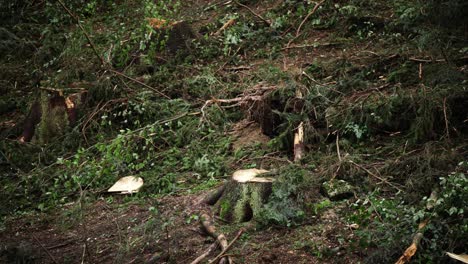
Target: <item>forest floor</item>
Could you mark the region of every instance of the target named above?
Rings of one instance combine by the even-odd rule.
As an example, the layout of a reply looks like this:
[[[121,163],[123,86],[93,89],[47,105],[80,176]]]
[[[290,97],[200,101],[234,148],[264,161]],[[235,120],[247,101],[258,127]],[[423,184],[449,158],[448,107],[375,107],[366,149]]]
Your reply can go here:
[[[4,54],[0,71],[0,134],[1,138],[0,181],[0,263],[191,263],[217,241],[200,230],[200,215],[205,212],[213,216],[215,226],[233,245],[225,254],[238,263],[394,263],[411,243],[416,233],[425,233],[413,258],[422,263],[451,263],[445,252],[466,253],[468,222],[468,182],[465,176],[468,166],[468,112],[466,21],[453,20],[453,27],[428,19],[445,16],[427,4],[399,1],[204,1],[153,1],[139,0],[108,6],[95,1],[83,8],[72,0],[69,7],[81,17],[80,27],[61,7],[42,3],[24,4],[25,13],[43,10],[34,20],[23,19],[12,27],[0,28],[0,55]],[[225,183],[236,170],[254,168],[279,171],[269,200],[259,217],[245,223],[234,223],[224,220],[202,201],[210,192]],[[87,96],[72,125],[56,125],[51,101],[86,90]],[[135,194],[112,194],[105,192],[118,178],[129,175],[141,176],[145,182],[140,192]],[[334,197],[324,191],[323,184],[340,180],[349,184],[353,190],[345,197]],[[294,162],[295,149],[293,139],[301,122],[305,124],[305,154],[302,160]],[[22,142],[36,101],[43,113],[30,142]],[[5,40],[12,38],[24,55],[16,54]],[[215,258],[222,251],[218,248],[204,260]],[[26,35],[21,29],[36,23]],[[147,15],[150,6],[157,11]]]
[[[76,263],[84,260],[89,263],[189,263],[204,252],[215,240],[202,236],[198,222],[193,218],[200,213],[201,207],[195,203],[203,196],[202,193],[197,195],[174,195],[164,198],[122,203],[118,198],[110,204],[103,199],[88,205],[84,211],[85,216],[79,224],[74,223],[76,219],[70,205],[66,205],[60,210],[46,215],[42,214],[21,218],[7,224],[7,232],[3,232],[0,237],[3,245],[16,245],[19,254],[27,260],[35,259],[37,263]],[[347,243],[353,235],[353,228],[346,224],[339,215],[339,209],[335,208],[326,210],[319,218],[309,219],[303,225],[290,229],[272,227],[260,231],[251,226],[238,240],[227,254],[233,257],[236,263],[357,263],[361,258],[359,252],[351,252]],[[226,236],[229,242],[234,238],[240,227],[246,225],[230,225],[216,220],[216,225]],[[164,235],[155,239],[154,233],[155,225],[162,226]],[[159,204],[156,216],[149,208],[152,204]]]

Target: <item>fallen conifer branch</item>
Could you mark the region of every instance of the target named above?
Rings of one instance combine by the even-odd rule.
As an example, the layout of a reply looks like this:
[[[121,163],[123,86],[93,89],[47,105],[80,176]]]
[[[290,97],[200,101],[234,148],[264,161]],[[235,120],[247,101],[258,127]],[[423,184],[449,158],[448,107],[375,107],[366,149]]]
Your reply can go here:
[[[248,11],[261,20],[266,24],[269,26],[271,26],[271,23],[260,15],[255,12],[249,7],[248,6],[241,3],[237,1],[235,1],[236,4],[247,9]]]
[[[300,32],[303,25],[308,19],[311,15],[315,13],[319,6],[325,2],[325,0],[321,0],[323,1],[317,3],[314,7],[306,16],[302,21],[296,31],[296,36],[287,43],[286,49],[290,47],[290,44],[296,40],[301,34]]]
[[[379,176],[367,169],[351,160],[347,161],[352,164],[358,168],[366,172],[370,175],[380,180],[381,181],[386,183],[399,191],[403,191],[398,187],[392,183],[385,179]]]

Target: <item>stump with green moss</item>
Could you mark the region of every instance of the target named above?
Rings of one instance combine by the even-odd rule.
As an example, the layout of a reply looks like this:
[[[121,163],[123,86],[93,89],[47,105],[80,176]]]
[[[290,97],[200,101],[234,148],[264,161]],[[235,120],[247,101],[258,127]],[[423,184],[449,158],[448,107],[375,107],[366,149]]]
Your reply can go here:
[[[215,204],[215,211],[220,218],[230,222],[235,222],[237,223],[249,221],[258,217],[261,207],[266,203],[271,192],[273,179],[265,177],[257,177],[257,175],[268,172],[264,170],[250,169],[252,170],[243,170],[235,172],[231,180],[225,184],[223,193],[222,194]]]

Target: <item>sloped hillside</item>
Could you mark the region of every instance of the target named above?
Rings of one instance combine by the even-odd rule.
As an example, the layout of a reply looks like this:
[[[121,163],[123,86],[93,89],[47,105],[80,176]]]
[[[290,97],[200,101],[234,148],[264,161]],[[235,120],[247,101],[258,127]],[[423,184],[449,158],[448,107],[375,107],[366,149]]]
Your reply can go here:
[[[13,263],[256,263],[429,263],[458,263],[445,253],[467,254],[468,164],[468,84],[467,2],[459,0],[445,1],[238,1],[60,0],[56,1],[8,1],[0,4],[0,187],[0,262]],[[268,170],[265,192],[259,199],[254,188],[232,187],[231,174],[242,169]],[[120,177],[139,176],[144,182],[138,193],[120,194],[106,192]],[[217,199],[216,191],[240,192],[230,198],[247,204],[237,222],[238,207]],[[246,202],[246,196],[262,203]]]

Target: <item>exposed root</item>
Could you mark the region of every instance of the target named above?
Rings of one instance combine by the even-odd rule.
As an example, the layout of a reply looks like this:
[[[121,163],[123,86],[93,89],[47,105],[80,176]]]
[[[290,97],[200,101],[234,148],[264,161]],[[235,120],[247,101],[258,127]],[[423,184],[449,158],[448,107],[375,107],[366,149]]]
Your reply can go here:
[[[201,222],[200,220],[202,230],[208,235],[214,238],[220,246],[223,252],[225,253],[228,248],[228,242],[224,234],[218,234],[211,218],[208,214],[204,213],[201,216]],[[221,258],[220,263],[225,264],[227,263],[230,264],[232,263],[232,259],[230,257],[226,256],[226,257]],[[203,256],[206,252],[202,254]],[[207,253],[206,256],[208,255]]]
[[[242,234],[245,230],[246,229],[241,228],[238,232],[236,236],[227,247],[223,249],[221,253],[208,263],[211,263],[209,264],[215,263],[221,258],[229,258],[225,253],[229,250],[236,241]]]
[[[215,190],[208,194],[201,202],[209,205],[213,205],[217,202],[224,192],[226,186],[224,183],[223,185],[219,187]]]
[[[224,108],[229,108],[237,106],[245,107],[249,113],[251,111],[253,106],[254,106],[254,102],[260,102],[264,100],[271,92],[277,88],[277,86],[265,86],[262,82],[250,89],[248,89],[240,96],[235,98],[229,99],[211,99],[205,102],[201,109],[202,116],[201,121],[206,121],[206,114],[205,109],[210,106],[214,104],[220,105],[221,104],[231,104]]]
[[[193,261],[189,264],[197,264],[204,260],[207,256],[211,254],[218,246],[218,243],[216,242],[212,244],[203,254],[198,257]]]

